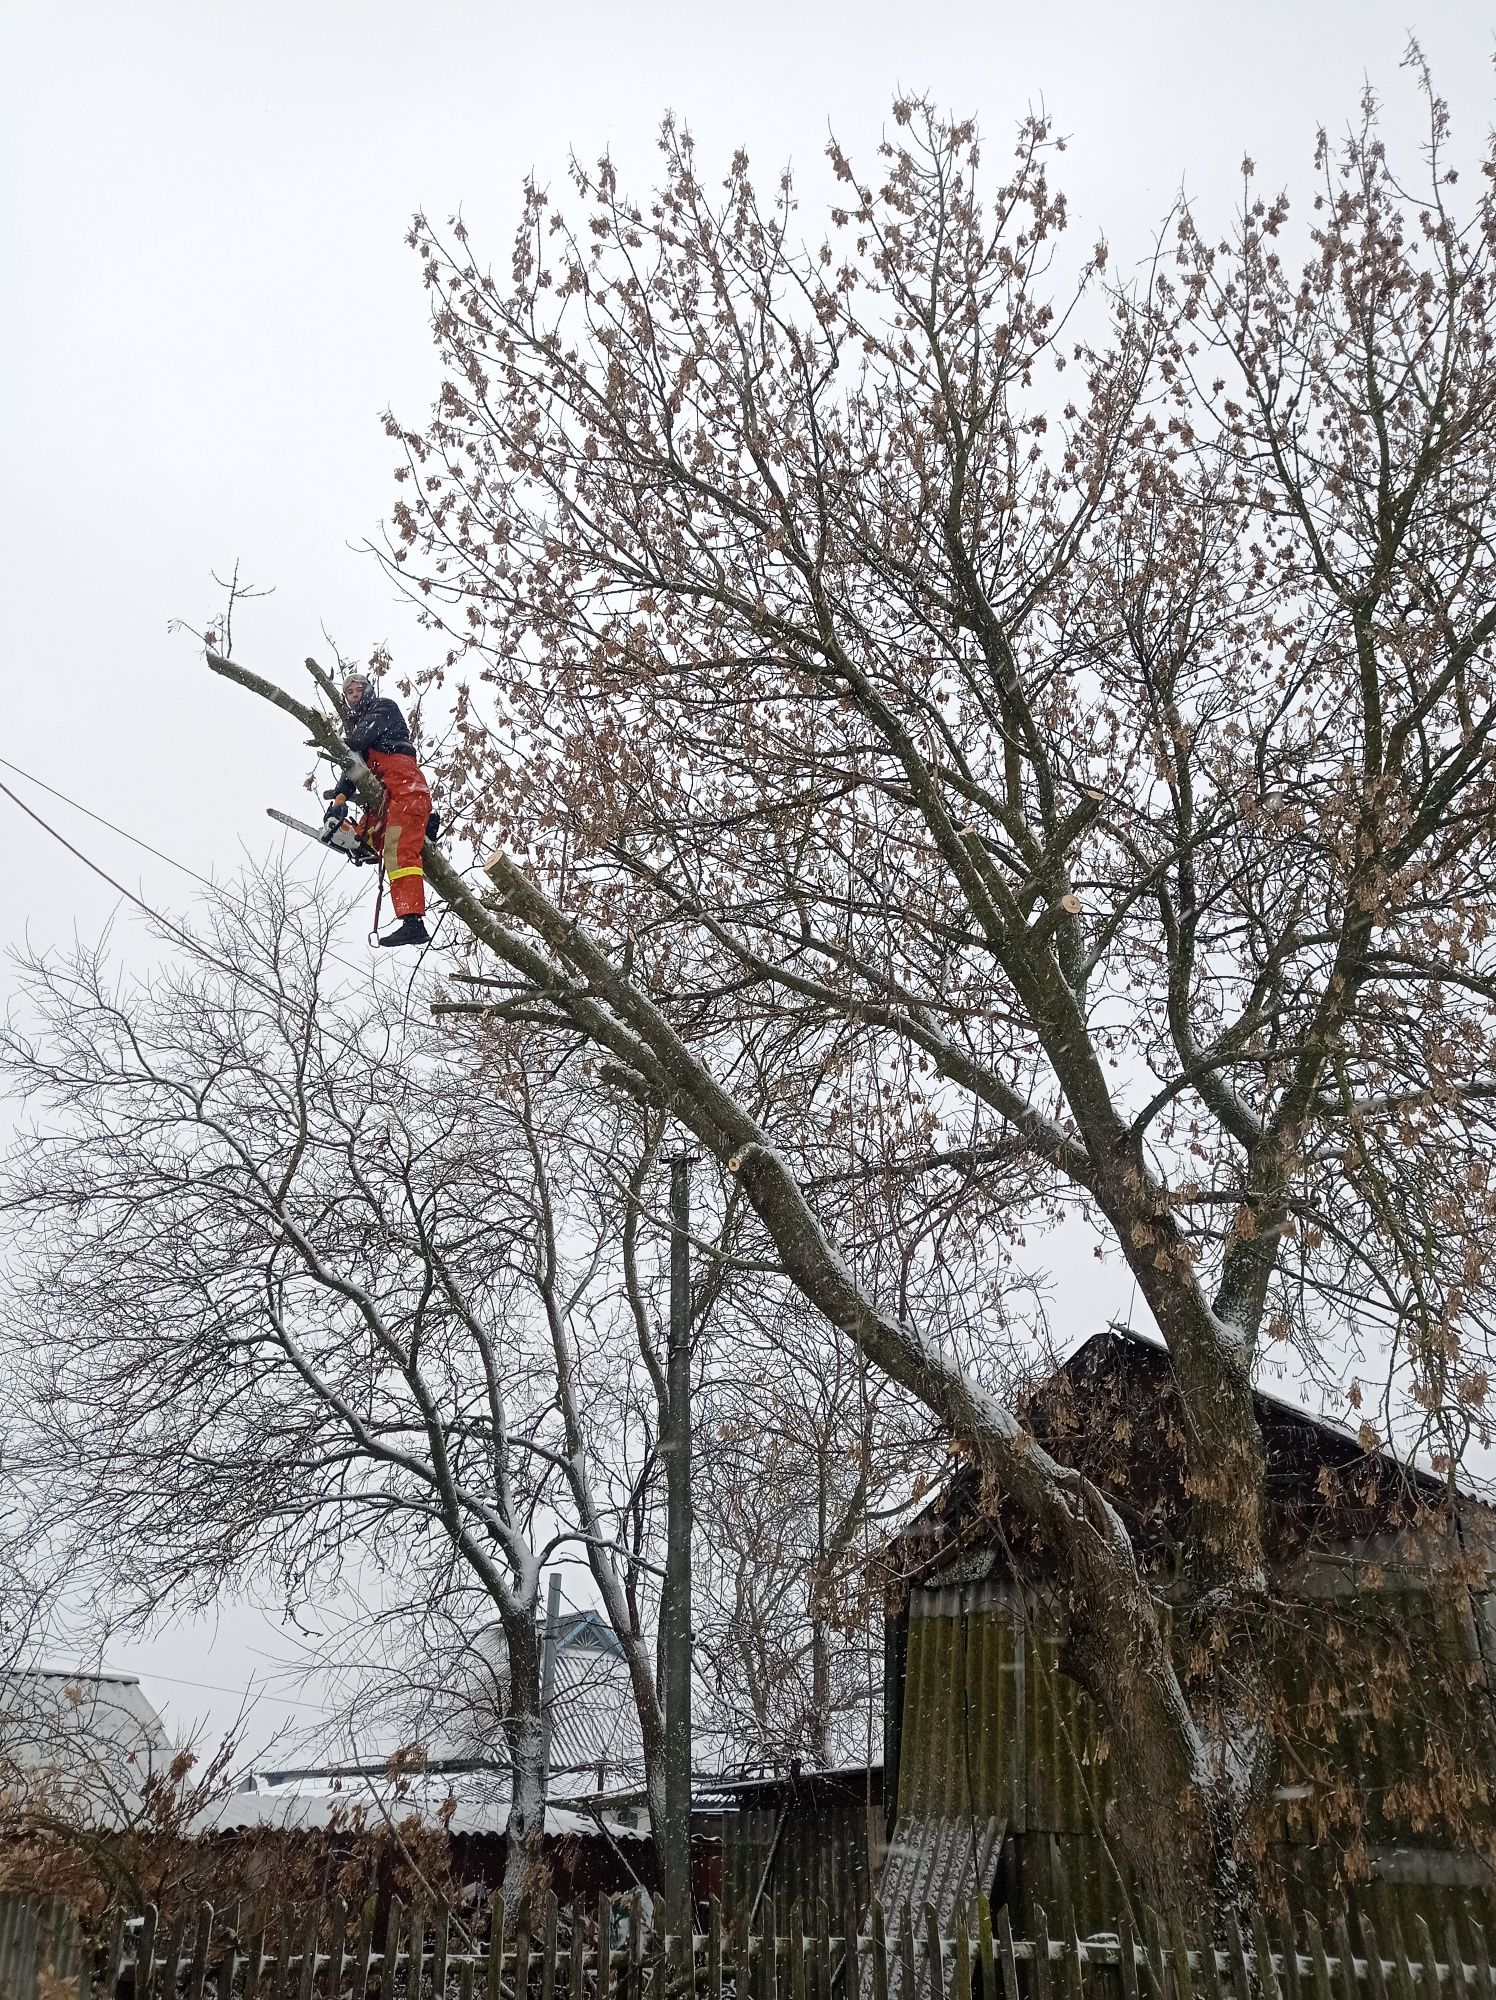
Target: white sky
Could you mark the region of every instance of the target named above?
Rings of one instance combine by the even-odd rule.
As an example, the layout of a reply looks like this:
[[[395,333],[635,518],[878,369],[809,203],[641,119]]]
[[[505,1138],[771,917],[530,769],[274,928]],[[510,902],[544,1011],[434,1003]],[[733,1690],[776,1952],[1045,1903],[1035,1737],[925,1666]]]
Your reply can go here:
[[[1139,256],[1181,184],[1224,223],[1246,151],[1265,180],[1305,187],[1316,124],[1344,127],[1368,74],[1386,101],[1389,137],[1417,143],[1416,99],[1398,64],[1410,28],[1419,35],[1456,116],[1456,154],[1469,160],[1489,121],[1493,20],[1474,0],[1276,0],[1226,9],[1203,0],[931,1],[759,0],[753,5],[516,6],[467,0],[234,0],[8,0],[0,81],[0,204],[5,306],[0,325],[0,660],[4,677],[0,753],[206,874],[266,848],[268,803],[297,811],[305,759],[294,730],[208,675],[169,618],[201,623],[215,603],[209,572],[233,567],[277,595],[240,613],[236,655],[289,678],[328,628],[349,653],[386,639],[412,664],[421,644],[376,567],[348,547],[375,531],[394,495],[380,411],[422,416],[436,383],[415,259],[401,239],[415,207],[443,220],[461,204],[483,260],[503,265],[524,173],[559,186],[569,152],[614,151],[626,185],[647,188],[659,115],[672,108],[694,128],[706,167],[741,142],[766,178],[789,160],[815,181],[828,126],[866,158],[898,86],[978,115],[994,148],[1027,106],[1043,100],[1072,141],[1063,174],[1082,238],[1104,231],[1121,257]],[[237,1608],[115,1651],[111,1664],[138,1668],[172,1724],[225,1723],[280,1645],[273,1620]],[[0,936],[44,943],[98,932],[117,899],[0,795]],[[0,770],[63,832],[151,901],[182,903],[186,880]],[[1126,1304],[1095,1292],[1072,1302],[1077,1332]],[[315,1720],[315,1689],[298,1705],[263,1706],[263,1721]]]

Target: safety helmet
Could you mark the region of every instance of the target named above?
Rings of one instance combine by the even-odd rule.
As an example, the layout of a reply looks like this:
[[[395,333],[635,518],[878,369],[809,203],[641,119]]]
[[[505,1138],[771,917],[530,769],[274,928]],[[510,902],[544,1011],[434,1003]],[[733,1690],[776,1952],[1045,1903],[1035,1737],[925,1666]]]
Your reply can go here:
[[[375,684],[372,672],[363,668],[353,668],[346,671],[342,678],[342,692],[345,700],[354,705],[350,690],[356,685],[361,687],[366,695],[374,692]]]

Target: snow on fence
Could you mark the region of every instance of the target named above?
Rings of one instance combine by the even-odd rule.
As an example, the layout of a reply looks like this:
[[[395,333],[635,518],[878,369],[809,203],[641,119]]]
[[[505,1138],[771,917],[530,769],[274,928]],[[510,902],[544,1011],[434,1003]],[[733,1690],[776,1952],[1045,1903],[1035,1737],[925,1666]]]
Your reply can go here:
[[[932,1909],[886,1912],[876,1900],[861,1933],[850,1938],[822,1903],[807,1917],[796,1907],[786,1933],[725,1925],[718,1904],[691,1941],[650,1931],[640,1897],[561,1905],[552,1894],[510,1916],[500,1896],[480,1912],[439,1901],[406,1907],[396,1898],[352,1912],[335,1898],[318,1905],[216,1911],[207,1904],[164,1923],[153,1908],[133,1920],[118,1916],[106,1941],[90,1949],[62,1903],[0,1895],[0,2000],[684,2000],[1001,2000],[1486,2000],[1496,1992],[1484,1934],[1478,1925],[1447,1923],[1437,1944],[1425,1920],[1415,1918],[1411,1943],[1399,1931],[1380,1939],[1364,1919],[1353,1937],[1344,1918],[1325,1931],[1309,1916],[1295,1935],[1260,1918],[1208,1941],[1179,1914],[1087,1939],[1051,1935],[1042,1910],[1028,1939],[1013,1938],[1005,1910],[991,1916],[984,1897],[943,1936]]]

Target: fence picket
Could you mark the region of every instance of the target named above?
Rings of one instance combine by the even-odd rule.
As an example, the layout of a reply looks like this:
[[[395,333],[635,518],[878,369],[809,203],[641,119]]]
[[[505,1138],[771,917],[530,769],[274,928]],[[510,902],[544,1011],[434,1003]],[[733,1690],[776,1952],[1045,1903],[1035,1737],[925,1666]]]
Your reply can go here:
[[[997,1942],[1003,1994],[1003,2000],[1021,2000],[1017,1963],[1008,1910],[1004,1904],[997,1914]],[[1127,2000],[1136,2000],[1135,1989]]]
[[[938,1921],[933,1905],[926,1901],[924,1909],[929,2000],[945,2000],[944,1959]]]
[[[346,1951],[348,1914],[347,1904],[342,1896],[335,1894],[328,1905],[328,1965],[325,1991],[327,2000],[340,2000],[347,1957]]]
[[[1195,2000],[1194,1985],[1189,1964],[1189,1952],[1182,1911],[1176,1906],[1168,1912],[1168,1931],[1173,1988],[1177,2000]]]
[[[1496,1989],[1483,1926],[1472,1918],[1466,1918],[1471,1937],[1482,2000],[1486,2000]]]
[[[422,2000],[422,1987],[427,1959],[426,1948],[427,1912],[424,1899],[415,1897],[409,1905],[406,1954],[407,1960],[406,2000]]]
[[[1068,2000],[1084,2000],[1082,1956],[1078,1937],[1072,1922],[1069,1935],[1064,1941],[1064,1968]]]
[[[752,1989],[751,1939],[747,1914],[742,1912],[736,1917],[732,1927],[735,1967],[734,1990],[735,2000],[750,2000]]]
[[[1398,2000],[1418,2000],[1400,1924],[1394,1920],[1392,1930],[1392,1944],[1393,1982]]]
[[[384,1948],[381,1960],[380,1973],[379,2000],[394,2000],[396,1974],[400,1940],[402,1908],[400,1897],[392,1895],[389,1902],[385,1931]]]
[[[1231,1970],[1234,1991],[1238,2000],[1251,2000],[1252,1984],[1239,1924],[1234,1912],[1230,1912],[1227,1921],[1227,1949]]]
[[[1471,2000],[1470,1992],[1465,1969],[1463,1946],[1456,1929],[1454,1919],[1452,1915],[1446,1917],[1444,1928],[1446,1957],[1450,1970],[1450,1989],[1453,2000]]]
[[[650,2000],[667,2000],[670,1956],[670,1936],[666,1927],[666,1914],[662,1899],[657,1899],[654,1906],[654,1920],[645,1941],[647,1968],[646,1990]]]
[[[958,1911],[956,1920],[951,1983],[951,2000],[972,2000],[969,1934],[965,1914]]]
[[[121,1974],[125,1934],[125,1911],[121,1908],[115,1911],[107,1942],[103,1947],[101,1969],[101,1983],[104,1994],[110,1997],[116,1992]]]
[[[642,2000],[642,1979],[640,1970],[642,1957],[642,1912],[640,1891],[636,1888],[630,1899],[625,1992],[626,2000]],[[517,2000],[522,2000],[516,1987]]]
[[[1336,1954],[1339,1960],[1339,1979],[1341,2000],[1360,2000],[1359,1985],[1353,1947],[1350,1940],[1348,1921],[1343,1911],[1336,1919],[1333,1928]]]
[[[297,1996],[297,2000],[312,2000],[317,1963],[319,1934],[321,1927],[321,1905],[314,1905],[303,1927]]]
[[[1389,2000],[1382,1950],[1368,1914],[1362,1913],[1360,1920],[1360,1927],[1367,1964],[1366,1985],[1368,2000]]]
[[[1260,1992],[1270,2000],[1289,2000],[1279,1978],[1264,1917],[1260,1909],[1254,1909],[1252,1920],[1252,1941]],[[1353,1993],[1347,2000],[1358,2000]],[[1213,1952],[1213,1946],[1206,1945],[1209,1949]]]
[[[1428,2000],[1439,2000],[1438,1962],[1428,1924],[1420,1913],[1414,1920],[1415,1939],[1420,1955],[1420,1984]]]
[[[433,1928],[431,1978],[433,2000],[446,2000],[450,1936],[450,1908],[444,1898],[438,1905]]]
[[[527,2000],[529,1981],[529,1964],[531,1952],[531,1933],[529,1905],[527,1900],[521,1902],[516,1914],[515,1933],[515,1959],[514,1990],[515,2000]]]
[[[903,1907],[899,1941],[901,1977],[900,1981],[899,2000],[918,2000],[916,1945],[913,1912],[907,1900]]]
[[[975,1912],[977,1936],[977,1960],[983,2000],[997,2000],[996,1970],[992,1916],[989,1896],[980,1891],[975,1899]]]
[[[153,1903],[145,1910],[136,1957],[135,2000],[152,2000],[155,1970],[156,1942],[159,1924],[159,1912]]]
[[[257,1915],[247,1951],[243,1992],[243,2000],[259,2000],[263,1979],[266,1926],[269,1918],[262,1912]]]
[[[723,1989],[722,1914],[720,1899],[714,1895],[710,1900],[707,1939],[707,1961],[706,1972],[707,2000],[722,2000]],[[580,2000],[580,1987],[576,1999]]]
[[[187,2000],[202,2000],[206,1976],[214,1913],[211,1905],[205,1902],[199,1908],[187,1988]]]
[[[377,1916],[377,1899],[372,1895],[365,1900],[360,1916],[359,1934],[354,1965],[351,2000],[367,2000],[370,1969]],[[334,1989],[330,2000],[340,2000],[339,1990]]]
[[[506,1917],[506,1902],[502,1891],[492,1897],[489,1932],[489,1954],[487,1970],[487,2000],[502,2000],[501,1978],[505,1947]]]
[[[612,1900],[604,1891],[598,1895],[596,1922],[596,1967],[594,1987],[594,2000],[611,2000],[612,1988]],[[745,1983],[739,1990],[740,2000],[747,2000],[747,1991]],[[747,1962],[745,1953],[743,1962],[745,1973]]]
[[[1036,1903],[1034,1915],[1031,1973],[1032,1991],[1036,2000],[1052,2000],[1048,1921],[1043,1906]]]
[[[299,2000],[297,1990],[301,1957],[300,1939],[294,1910],[288,1907],[283,1911],[279,1931],[274,1987],[274,2000]],[[304,1923],[300,1928],[301,1934],[305,1931]]]
[[[1315,2000],[1334,2000],[1333,1990],[1327,1956],[1320,1927],[1312,1912],[1307,1912],[1305,1918],[1305,1929],[1308,1954],[1310,1958]]]
[[[1297,1934],[1290,1918],[1284,1918],[1279,1927],[1281,1965],[1280,1986],[1285,2000],[1305,2000]]]
[[[541,1977],[541,2000],[555,2000],[555,1977],[558,1928],[557,1899],[553,1891],[547,1890],[543,1899],[544,1920]]]
[[[1192,1933],[1198,1960],[1198,1984],[1204,2000],[1225,2000],[1213,1935],[1204,1923],[1195,1925]],[[1268,1944],[1265,1931],[1259,1951]]]
[[[586,1925],[585,1905],[579,1896],[574,1896],[571,1907],[570,1924],[571,1945],[568,1966],[568,1980],[570,2000],[584,2000],[585,1989]]]
[[[170,1930],[167,1948],[162,1968],[161,2000],[177,2000],[180,1984],[182,1959],[186,1939],[187,1921],[185,1912],[180,1912],[174,1920]]]

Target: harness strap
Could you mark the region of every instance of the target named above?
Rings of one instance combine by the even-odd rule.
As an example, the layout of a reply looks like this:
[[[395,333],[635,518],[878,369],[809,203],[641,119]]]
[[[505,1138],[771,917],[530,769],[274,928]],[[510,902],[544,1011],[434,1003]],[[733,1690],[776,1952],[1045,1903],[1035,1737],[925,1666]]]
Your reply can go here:
[[[378,872],[375,909],[371,937],[377,938],[382,915],[382,904],[386,878],[383,852],[388,813],[388,797],[387,792],[385,801],[369,830],[369,838],[375,846],[378,857]]]

